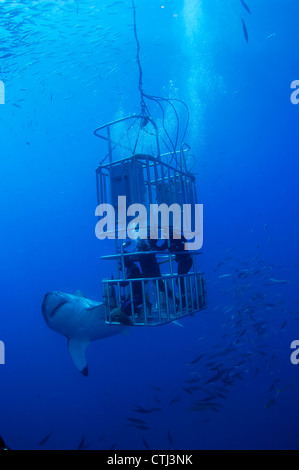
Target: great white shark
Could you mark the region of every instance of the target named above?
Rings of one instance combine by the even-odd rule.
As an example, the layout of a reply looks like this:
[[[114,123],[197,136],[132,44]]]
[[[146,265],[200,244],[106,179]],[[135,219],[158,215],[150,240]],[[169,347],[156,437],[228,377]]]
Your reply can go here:
[[[128,328],[130,322],[127,316],[119,309],[115,309],[115,318],[122,323],[119,325],[110,325],[105,323],[105,304],[101,302],[97,302],[87,299],[81,295],[73,295],[57,291],[53,291],[45,295],[42,304],[42,314],[49,328],[68,338],[68,347],[70,355],[76,367],[84,376],[88,376],[88,367],[86,359],[86,349],[91,341],[99,340],[105,338],[121,333]]]

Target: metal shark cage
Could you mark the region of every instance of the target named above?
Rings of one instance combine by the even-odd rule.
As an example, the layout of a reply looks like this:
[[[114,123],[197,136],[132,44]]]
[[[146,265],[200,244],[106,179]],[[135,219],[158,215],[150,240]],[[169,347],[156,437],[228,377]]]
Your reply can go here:
[[[186,160],[187,146],[178,151],[161,154],[159,137],[157,125],[150,117],[142,115],[131,115],[102,126],[93,131],[96,136],[106,141],[108,148],[108,152],[96,170],[97,192],[97,204],[111,204],[117,213],[118,196],[126,196],[127,206],[136,203],[145,205],[149,213],[151,204],[180,204],[196,204],[197,199],[194,175],[187,171]],[[153,250],[139,251],[127,251],[126,246],[130,244],[130,240],[119,239],[118,234],[119,228],[116,217],[115,236],[115,252],[101,257],[103,259],[116,261],[116,277],[112,279],[103,279],[102,285],[106,308],[106,324],[118,324],[122,322],[115,314],[115,308],[119,310],[126,300],[129,307],[128,321],[135,326],[157,326],[176,321],[185,316],[192,315],[206,307],[205,275],[198,271],[196,259],[199,251],[188,251],[192,259],[192,269],[186,274],[180,275],[176,273],[175,255],[186,255],[186,252],[177,252]],[[158,263],[163,265],[163,275],[156,277],[127,278],[126,269],[126,257],[139,264],[140,256],[155,256]],[[112,136],[114,128],[128,124],[129,128],[124,132],[126,136],[137,124],[138,128],[131,145],[123,145],[121,139],[116,142]],[[151,150],[144,153],[139,151],[140,130],[150,129],[146,134],[152,140]],[[133,295],[138,282],[142,295],[138,306]]]

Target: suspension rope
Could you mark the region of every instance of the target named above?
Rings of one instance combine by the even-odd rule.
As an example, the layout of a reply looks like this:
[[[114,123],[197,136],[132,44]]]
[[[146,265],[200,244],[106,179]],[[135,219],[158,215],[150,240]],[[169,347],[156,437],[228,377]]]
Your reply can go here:
[[[134,32],[137,48],[137,54],[136,59],[139,71],[139,85],[140,99],[141,111],[141,115],[146,115],[146,114],[150,115],[147,108],[146,104],[144,100],[143,85],[143,71],[141,66],[140,57],[140,45],[137,32],[137,23],[136,12],[136,8],[134,0],[132,0],[133,15],[134,21]]]
[[[179,150],[181,154],[184,145],[184,141],[187,131],[189,123],[189,110],[187,104],[181,100],[173,98],[166,98],[144,94],[143,87],[143,72],[140,59],[140,43],[138,37],[137,26],[137,22],[135,0],[132,0],[132,4],[134,24],[134,32],[137,50],[136,59],[139,72],[139,80],[138,85],[140,96],[141,115],[145,117],[145,121],[141,123],[135,144],[134,152],[135,151],[139,140],[139,135],[142,130],[145,131],[146,125],[146,116],[151,116],[150,112],[145,102],[145,98],[154,102],[158,105],[162,113],[162,126],[166,136],[168,139],[173,150],[171,151],[163,138],[162,140],[172,155],[171,161],[175,158],[176,168],[178,163],[177,154],[178,143],[180,130],[180,120],[176,108],[172,102],[176,102],[182,104],[185,108],[187,112],[187,118],[186,123],[181,140]],[[177,124],[175,142],[173,142],[166,128],[165,121],[165,112],[161,102],[168,104],[174,112]]]

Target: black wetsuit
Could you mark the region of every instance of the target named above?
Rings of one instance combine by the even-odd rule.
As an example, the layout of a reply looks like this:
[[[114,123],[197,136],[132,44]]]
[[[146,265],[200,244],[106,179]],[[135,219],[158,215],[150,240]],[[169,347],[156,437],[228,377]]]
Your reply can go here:
[[[179,253],[175,255],[175,260],[178,265],[178,275],[182,275],[187,274],[190,270],[192,266],[192,259],[191,255],[187,252],[183,253],[183,254]],[[170,244],[169,251],[174,253],[179,252],[184,252],[184,243],[187,241],[183,235],[181,239],[171,239]],[[185,288],[184,277],[180,277],[180,282],[182,298],[183,306],[185,306]]]
[[[139,251],[146,251],[150,253],[144,254],[138,254],[138,260],[141,266],[142,274],[144,278],[160,278],[162,277],[159,264],[157,261],[155,253],[151,253],[151,250],[158,251],[164,251],[166,246],[164,243],[162,246],[157,246],[157,240],[150,240],[150,243],[144,243],[140,246]],[[159,288],[161,292],[165,293],[165,287],[161,278],[158,282]]]
[[[143,302],[142,282],[134,281],[136,282],[132,282],[133,306],[134,310]],[[137,279],[142,277],[140,270],[135,263],[131,262],[130,264],[126,262],[127,266],[126,277],[128,280],[133,279]],[[122,305],[121,309],[126,315],[131,316],[131,299],[129,295],[129,298],[124,301]],[[130,282],[124,281],[119,284],[123,287],[128,286]]]

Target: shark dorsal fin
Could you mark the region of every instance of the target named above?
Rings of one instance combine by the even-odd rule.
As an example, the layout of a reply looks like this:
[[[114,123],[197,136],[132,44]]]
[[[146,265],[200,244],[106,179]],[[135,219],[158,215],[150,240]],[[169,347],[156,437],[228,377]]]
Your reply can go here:
[[[86,358],[86,350],[89,344],[89,340],[85,339],[69,338],[68,343],[68,347],[70,355],[74,363],[77,368],[81,373],[83,375],[87,377],[88,375],[88,368]]]
[[[81,292],[83,291],[77,290],[76,290],[74,295],[78,297],[86,298],[86,296]]]

